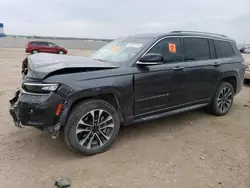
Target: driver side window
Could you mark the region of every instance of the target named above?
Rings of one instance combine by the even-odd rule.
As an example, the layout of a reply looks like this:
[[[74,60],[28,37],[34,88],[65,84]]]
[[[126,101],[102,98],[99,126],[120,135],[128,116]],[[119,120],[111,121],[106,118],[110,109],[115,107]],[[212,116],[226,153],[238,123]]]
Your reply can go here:
[[[163,57],[164,63],[168,63],[177,62],[183,61],[183,57],[181,53],[181,45],[180,38],[167,38],[160,41],[147,52],[150,53],[158,53],[163,55]]]
[[[49,47],[55,47],[56,45],[52,43],[48,43],[49,45]]]

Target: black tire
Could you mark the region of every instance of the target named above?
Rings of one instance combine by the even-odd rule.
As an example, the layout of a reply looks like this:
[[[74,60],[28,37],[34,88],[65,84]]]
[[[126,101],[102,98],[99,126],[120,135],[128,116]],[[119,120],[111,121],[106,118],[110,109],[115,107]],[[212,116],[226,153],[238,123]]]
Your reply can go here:
[[[40,52],[37,50],[32,50],[32,54],[35,54]]]
[[[118,114],[115,108],[110,104],[105,101],[97,99],[95,100],[88,100],[81,103],[74,107],[71,112],[69,116],[65,127],[64,128],[64,137],[67,144],[72,151],[78,153],[82,155],[89,156],[104,152],[111,146],[117,136],[119,132],[120,126],[120,122]],[[108,137],[111,137],[104,143],[102,139],[102,142],[104,145],[89,149],[85,146],[82,146],[86,143],[84,141],[83,145],[80,145],[78,135],[80,133],[76,133],[78,126],[79,121],[84,119],[85,114],[91,114],[89,113],[94,110],[97,110],[99,115],[99,110],[104,110],[104,111],[109,113],[109,115],[113,118],[112,121],[112,134]],[[100,133],[100,128],[96,133],[94,133],[90,131],[92,135],[90,136],[84,136],[87,137],[95,137],[95,139],[97,139],[97,135],[93,136],[94,134],[98,134],[98,141],[100,145],[100,138],[104,139],[106,137],[103,137]],[[86,135],[90,132],[84,133],[83,131],[83,135]],[[89,143],[90,138],[86,141]]]
[[[65,53],[61,50],[57,52],[59,53],[58,54],[64,55],[63,54]]]
[[[224,82],[221,82],[211,102],[209,109],[211,113],[218,116],[222,116],[228,113],[230,110],[233,103],[234,95],[234,89],[232,85],[228,82],[222,81]],[[226,109],[223,110],[220,108],[222,104],[220,106],[218,100],[223,101],[223,100],[228,102],[230,100],[228,100],[224,99],[220,100],[221,96],[223,96],[224,95],[220,92],[224,92],[223,91],[231,93],[231,94],[230,98],[226,98],[231,100],[231,102],[229,106],[227,102],[227,104],[226,106],[224,105]]]

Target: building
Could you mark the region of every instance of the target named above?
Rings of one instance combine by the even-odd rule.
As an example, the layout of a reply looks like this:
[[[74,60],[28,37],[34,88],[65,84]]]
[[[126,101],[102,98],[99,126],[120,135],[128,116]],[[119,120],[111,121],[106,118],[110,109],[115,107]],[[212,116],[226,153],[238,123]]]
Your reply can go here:
[[[5,36],[4,31],[4,27],[3,23],[0,23],[0,37],[1,37]]]

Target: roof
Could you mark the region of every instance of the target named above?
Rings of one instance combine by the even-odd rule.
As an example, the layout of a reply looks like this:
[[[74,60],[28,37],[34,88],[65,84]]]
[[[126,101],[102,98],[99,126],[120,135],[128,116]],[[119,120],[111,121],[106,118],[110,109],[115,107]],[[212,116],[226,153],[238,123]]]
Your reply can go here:
[[[28,41],[32,43],[35,42],[49,42],[47,41],[43,41],[36,40],[32,41]]]
[[[170,31],[172,32],[164,33],[146,33],[131,35],[133,37],[147,37],[160,38],[168,36],[191,36],[206,37],[210,38],[217,39],[225,40],[234,41],[234,40],[226,36],[221,34],[205,32],[195,31]]]

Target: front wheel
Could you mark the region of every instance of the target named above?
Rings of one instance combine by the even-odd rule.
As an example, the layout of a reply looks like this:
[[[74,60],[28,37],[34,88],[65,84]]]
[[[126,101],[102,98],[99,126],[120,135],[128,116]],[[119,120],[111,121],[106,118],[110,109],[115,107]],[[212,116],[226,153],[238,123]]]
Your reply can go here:
[[[65,54],[64,53],[61,49],[58,53],[61,55]]]
[[[221,82],[220,86],[219,87],[216,92],[211,104],[210,109],[212,113],[218,116],[221,116],[227,114],[230,110],[231,107],[233,103],[234,95],[234,89],[232,85],[228,82]]]
[[[79,104],[74,108],[70,114],[66,125],[64,129],[65,140],[68,146],[75,152],[88,156],[97,154],[106,151],[111,145],[117,136],[120,128],[120,122],[118,114],[116,110],[113,106],[106,102],[102,100],[89,100],[83,102]]]

